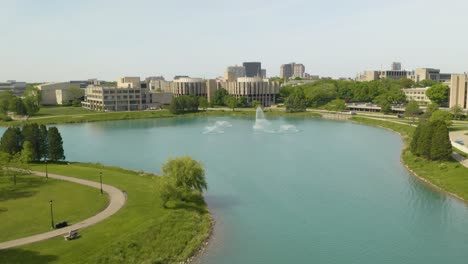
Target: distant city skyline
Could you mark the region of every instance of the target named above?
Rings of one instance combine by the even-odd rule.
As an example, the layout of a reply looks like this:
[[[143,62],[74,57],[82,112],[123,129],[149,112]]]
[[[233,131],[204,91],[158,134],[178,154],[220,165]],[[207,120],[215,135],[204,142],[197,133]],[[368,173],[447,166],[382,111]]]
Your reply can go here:
[[[294,61],[304,64],[308,74],[335,77],[354,77],[358,71],[388,69],[392,62],[402,62],[402,70],[429,67],[440,69],[444,72],[462,73],[468,71],[468,35],[464,34],[468,25],[465,15],[468,6],[468,2],[461,0],[447,0],[442,4],[433,0],[416,0],[409,2],[401,0],[383,2],[366,0],[346,1],[342,0],[320,1],[291,0],[223,1],[208,0],[192,1],[151,1],[147,0],[121,1],[102,0],[64,1],[4,0],[2,4],[2,15],[0,19],[0,61],[0,81],[13,80],[30,82],[61,81],[94,78],[111,81],[123,76],[163,76],[168,80],[177,75],[188,75],[192,77],[213,78],[223,75],[226,67],[251,61],[259,61],[269,76],[279,76],[280,65]]]

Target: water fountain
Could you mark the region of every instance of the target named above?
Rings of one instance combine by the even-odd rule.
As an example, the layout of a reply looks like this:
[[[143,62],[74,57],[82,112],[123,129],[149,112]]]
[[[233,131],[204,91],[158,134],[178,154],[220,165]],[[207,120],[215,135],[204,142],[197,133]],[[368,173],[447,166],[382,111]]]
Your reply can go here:
[[[257,131],[270,132],[274,132],[271,128],[271,123],[267,120],[266,119],[263,111],[261,107],[257,107],[256,112],[256,118],[255,123],[253,127],[253,129]]]
[[[220,134],[224,133],[224,129],[230,127],[232,127],[232,125],[230,122],[226,121],[216,121],[214,125],[212,126],[206,126],[204,132],[203,130],[203,134]]]
[[[296,126],[289,124],[282,124],[278,130],[272,128],[271,122],[268,121],[265,117],[264,112],[261,107],[257,107],[256,112],[256,119],[253,128],[256,131],[271,133],[282,133],[295,132],[299,132],[299,131],[296,127]]]

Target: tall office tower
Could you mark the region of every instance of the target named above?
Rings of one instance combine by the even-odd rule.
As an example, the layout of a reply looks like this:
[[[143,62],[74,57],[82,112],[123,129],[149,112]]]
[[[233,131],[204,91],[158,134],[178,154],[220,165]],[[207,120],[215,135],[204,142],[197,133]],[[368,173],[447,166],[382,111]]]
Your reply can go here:
[[[306,67],[302,64],[295,64],[294,67],[293,72],[294,70],[293,76],[296,77],[304,78],[305,68]]]
[[[261,69],[261,78],[266,79],[267,78],[266,75],[266,69]]]
[[[231,66],[227,67],[225,74],[225,80],[229,75],[229,78],[233,78],[234,80],[241,77],[245,77],[246,71],[245,67],[243,66],[239,66],[235,65],[237,66]]]
[[[294,72],[294,67],[295,63],[290,63],[288,64],[284,64],[280,66],[280,78],[287,79],[293,76]]]
[[[391,65],[391,70],[394,71],[401,71],[402,67],[401,66],[401,62],[393,62]]]
[[[261,77],[261,62],[244,62],[243,65],[245,69],[246,75],[244,76],[249,77]]]

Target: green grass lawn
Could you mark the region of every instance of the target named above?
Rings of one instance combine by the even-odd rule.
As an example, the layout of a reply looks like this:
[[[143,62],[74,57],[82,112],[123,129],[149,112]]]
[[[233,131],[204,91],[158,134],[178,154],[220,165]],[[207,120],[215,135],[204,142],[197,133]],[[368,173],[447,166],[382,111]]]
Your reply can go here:
[[[419,176],[429,181],[433,184],[468,201],[468,169],[455,160],[445,161],[431,161],[415,156],[405,146],[402,152],[402,159],[405,164]],[[353,117],[352,120],[359,123],[382,127],[390,129],[401,134],[404,140],[406,146],[409,144],[411,135],[416,128],[407,125],[397,124],[385,121],[371,119],[360,117]]]
[[[119,211],[109,218],[95,225],[80,231],[81,238],[71,241],[66,241],[61,237],[17,248],[2,251],[0,255],[0,263],[178,263],[185,260],[196,252],[209,235],[211,228],[211,218],[203,201],[196,203],[182,203],[172,204],[169,209],[163,209],[158,193],[160,177],[112,167],[104,167],[100,165],[71,163],[71,165],[49,165],[49,172],[96,181],[99,172],[103,172],[103,181],[128,193],[128,199],[126,205]],[[32,168],[40,171],[42,166]]]
[[[94,112],[81,107],[61,106],[42,106],[37,114],[37,115],[30,118],[42,117],[53,116],[68,115],[85,114],[93,113]]]
[[[53,200],[54,217],[56,221],[66,221],[71,224],[92,216],[104,209],[108,202],[108,195],[101,195],[97,189],[77,184],[59,180],[47,179],[32,175],[26,175],[17,177],[17,186],[13,185],[13,180],[9,177],[0,177],[0,242],[6,241],[40,233],[50,231],[51,229],[51,221],[49,200]]]

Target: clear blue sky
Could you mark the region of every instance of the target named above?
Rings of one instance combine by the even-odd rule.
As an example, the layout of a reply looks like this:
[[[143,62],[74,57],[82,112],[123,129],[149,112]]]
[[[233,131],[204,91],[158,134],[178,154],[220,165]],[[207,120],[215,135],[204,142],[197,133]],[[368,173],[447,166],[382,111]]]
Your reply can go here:
[[[130,1],[108,0],[82,0],[78,1],[58,0],[0,0],[1,15],[0,20],[0,81],[8,79],[31,81],[60,81],[93,78],[113,80],[121,76],[147,76],[162,75],[169,79],[176,75],[186,75],[210,78],[222,75],[226,66],[240,64],[244,61],[261,61],[269,76],[279,75],[280,64],[296,61],[305,64],[306,72],[323,76],[352,77],[360,70],[388,68],[392,61],[401,61],[404,68],[435,67],[445,72],[468,72],[468,1],[464,0],[397,0],[387,1],[365,0],[330,0],[326,1],[308,0],[239,0],[235,1],[209,0],[136,0]]]

